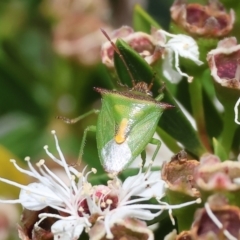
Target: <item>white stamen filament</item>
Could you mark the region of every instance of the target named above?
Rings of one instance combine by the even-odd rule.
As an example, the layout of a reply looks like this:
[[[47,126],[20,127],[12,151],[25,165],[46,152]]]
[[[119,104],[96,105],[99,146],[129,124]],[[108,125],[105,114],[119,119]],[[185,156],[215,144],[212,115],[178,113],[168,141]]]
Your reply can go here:
[[[139,189],[143,188],[142,187],[142,183],[144,183],[145,186],[153,184],[158,182],[160,180],[144,181],[144,175],[141,179],[140,176],[137,180],[139,181],[136,181],[136,178],[134,184],[132,186],[130,191],[125,195],[123,199],[121,199],[121,202],[127,202],[127,198],[128,200],[129,198],[137,193],[138,193]]]
[[[240,96],[234,107],[235,117],[235,119],[234,120],[236,124],[240,125],[240,121],[238,121],[238,112],[239,114],[238,108],[240,104]]]
[[[66,162],[65,157],[64,157],[59,145],[57,137],[55,131],[52,131],[53,136],[54,136],[56,147],[62,163],[65,171],[71,183],[71,187],[72,186],[74,192],[77,193],[78,190],[76,186],[75,182],[72,178],[71,175],[72,175],[70,171],[69,170],[68,166]]]
[[[123,219],[126,217],[130,216],[134,216],[134,218],[137,218],[143,220],[151,220],[160,215],[163,211],[168,209],[170,217],[173,223],[175,224],[175,222],[173,219],[172,213],[172,209],[176,209],[188,206],[196,203],[200,203],[202,199],[198,199],[185,203],[174,205],[164,204],[164,206],[160,205],[146,204],[139,204],[129,205],[119,206],[115,209],[111,210],[105,217],[104,224],[107,236],[112,236],[111,230],[110,229],[111,227],[110,222],[114,222],[115,219]],[[155,210],[159,210],[159,211],[155,213],[150,213],[149,209]],[[140,200],[145,200],[145,198],[141,198]]]
[[[42,196],[48,198],[49,198],[49,194],[44,194],[44,192],[42,192],[36,191],[31,188],[29,188],[29,187],[18,183],[7,179],[1,178],[0,177],[0,181],[4,182],[10,185],[15,186],[19,188],[27,191],[28,192],[36,194],[40,196]],[[0,202],[4,203],[8,203],[8,201],[16,201],[14,200],[0,200]]]
[[[17,165],[16,160],[12,159],[10,159],[10,162],[13,163],[14,166],[18,171],[27,175],[35,178],[35,175],[31,172],[27,170],[23,169],[19,166]]]
[[[44,172],[42,168],[40,168],[41,173],[42,173],[46,176],[50,175],[62,188],[64,188],[65,191],[62,191],[66,196],[68,192],[69,195],[71,191],[70,190],[62,180],[58,177],[51,171],[50,171],[48,167],[44,164],[43,166],[45,170],[47,173],[47,174]]]
[[[43,176],[40,175],[31,164],[30,160],[29,162],[28,160],[28,165],[31,170],[31,171],[35,173],[35,178],[37,178],[43,183],[47,186],[54,191],[57,190],[58,194],[57,195],[60,200],[72,211],[70,212],[74,211],[74,209],[71,203],[69,203],[68,199],[70,194],[71,196],[72,194],[67,186],[53,173],[47,168],[45,164],[41,164],[43,165],[38,167]],[[54,180],[53,179],[54,179],[60,184],[53,184]],[[47,175],[42,168],[43,166],[48,173]],[[58,206],[53,206],[51,207],[55,208]],[[59,209],[57,210],[61,210],[61,211],[63,210]],[[52,179],[50,178],[51,175]],[[61,192],[61,194],[58,193]],[[63,211],[65,211],[64,209]],[[69,214],[69,211],[68,212]]]
[[[181,74],[179,75],[185,76],[188,80],[188,82],[192,82],[193,77],[192,77],[187,74],[182,72],[179,66],[179,55],[177,51],[174,51],[175,57],[175,66],[176,70]]]
[[[142,182],[144,182],[144,176],[145,175],[141,176],[142,172],[142,168],[140,168],[138,175],[137,174],[136,178],[132,178],[130,182],[129,181],[129,186],[131,186],[131,190],[122,198],[121,197],[121,202],[124,202],[128,200],[126,199],[129,199],[133,194],[134,196],[134,193],[138,192],[138,190],[142,188]]]
[[[162,210],[173,209],[177,209],[188,206],[194,204],[198,203],[197,204],[201,203],[200,198],[198,198],[198,199],[184,203],[179,204],[175,205],[170,205],[168,204],[163,206],[159,205],[147,204],[137,204],[124,206],[124,208],[137,209],[149,209]]]
[[[43,218],[44,219],[48,217],[56,218],[62,220],[67,220],[65,219],[71,220],[75,220],[76,218],[77,217],[73,216],[64,217],[57,214],[45,213],[41,213],[37,216],[42,219],[40,219],[41,222]],[[89,226],[91,226],[91,224],[86,218],[82,218],[83,221]],[[37,222],[37,226],[39,223],[40,222]]]

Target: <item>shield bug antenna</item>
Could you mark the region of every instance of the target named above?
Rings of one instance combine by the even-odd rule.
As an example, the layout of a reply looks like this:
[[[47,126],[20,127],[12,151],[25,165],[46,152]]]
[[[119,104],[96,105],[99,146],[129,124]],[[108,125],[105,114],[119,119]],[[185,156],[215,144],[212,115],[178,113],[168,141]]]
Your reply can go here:
[[[107,39],[111,44],[114,50],[119,56],[124,64],[128,72],[132,82],[132,85],[135,86],[135,81],[133,76],[123,56],[120,52],[116,45],[113,42],[110,38],[108,34],[107,34],[105,30],[101,29],[102,32]]]
[[[148,143],[156,145],[156,148],[152,157],[152,161],[155,159],[161,145],[160,140],[153,138],[155,132],[160,118],[164,110],[173,106],[160,102],[160,97],[158,96],[155,100],[152,96],[151,91],[154,77],[149,85],[144,81],[136,83],[131,72],[128,67],[122,55],[116,45],[111,40],[105,31],[101,31],[111,43],[115,52],[119,55],[127,69],[131,78],[133,86],[131,89],[121,90],[122,91],[111,90],[95,87],[94,90],[102,95],[102,105],[100,111],[93,110],[75,119],[70,119],[59,117],[68,123],[74,123],[92,113],[99,113],[96,126],[89,126],[84,131],[82,142],[80,148],[79,159],[81,160],[83,153],[84,146],[88,131],[96,131],[96,139],[99,158],[106,172],[117,174],[123,170],[140,155],[141,155],[145,162],[146,154],[145,149]]]
[[[131,90],[128,91],[137,91],[137,92],[146,94],[152,97],[153,95],[151,91],[151,89],[153,85],[154,80],[156,76],[156,72],[153,73],[153,76],[151,80],[150,84],[148,84],[145,82],[144,81],[136,82],[131,71],[130,70],[127,63],[126,62],[123,56],[116,45],[115,44],[110,38],[108,34],[107,34],[105,30],[101,29],[102,32],[107,39],[111,44],[111,45],[122,61],[127,70],[128,73],[131,79],[132,85],[133,86]],[[163,94],[159,94],[162,96],[159,98],[159,96],[157,97],[158,99],[162,98],[163,96]],[[120,84],[121,86],[123,85],[121,84]]]

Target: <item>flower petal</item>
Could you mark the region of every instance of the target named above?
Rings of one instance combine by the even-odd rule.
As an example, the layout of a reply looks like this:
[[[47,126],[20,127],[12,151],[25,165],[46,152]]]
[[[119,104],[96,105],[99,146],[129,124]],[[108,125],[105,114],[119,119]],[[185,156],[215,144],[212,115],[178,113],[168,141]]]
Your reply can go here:
[[[141,174],[135,176],[131,176],[126,179],[123,184],[122,188],[125,189],[126,189],[128,185],[132,185],[133,183],[137,181],[138,178],[142,178],[141,186],[140,188],[138,183],[137,189],[138,187],[138,191],[133,194],[135,196],[139,196],[149,198],[158,196],[162,196],[162,195],[164,192],[164,187],[165,183],[164,181],[160,179],[160,172],[158,171],[153,171],[155,172],[151,172],[147,179],[144,178],[145,173],[141,173]]]
[[[79,218],[80,219],[68,220],[60,220],[54,223],[51,228],[51,231],[54,235],[54,240],[77,240],[81,234],[83,230],[85,223],[84,225],[83,219]]]
[[[178,53],[181,57],[188,58],[195,62],[198,65],[202,65],[203,63],[203,62],[199,60],[199,53],[197,44],[194,39],[188,36],[181,34],[177,34],[179,35],[176,35],[167,42],[166,46],[169,47]]]
[[[165,78],[166,78],[173,83],[178,83],[182,78],[182,76],[175,70],[174,70],[172,65],[173,59],[173,52],[169,51],[168,52],[165,56],[165,58],[163,62],[163,74]]]
[[[29,210],[37,211],[42,209],[50,205],[55,205],[59,206],[63,205],[63,201],[56,195],[54,191],[44,185],[40,183],[32,183],[28,185],[29,191],[22,189],[20,193],[19,198],[22,204],[22,206]]]

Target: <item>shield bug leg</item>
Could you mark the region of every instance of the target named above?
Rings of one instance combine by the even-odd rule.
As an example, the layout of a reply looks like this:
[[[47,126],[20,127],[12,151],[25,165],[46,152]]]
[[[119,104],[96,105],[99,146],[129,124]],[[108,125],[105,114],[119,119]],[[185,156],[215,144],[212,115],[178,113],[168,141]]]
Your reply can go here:
[[[155,100],[160,102],[164,97],[164,93],[163,93],[165,89],[165,82],[162,87],[158,90],[159,94],[155,99]]]
[[[142,165],[143,167],[145,165],[146,161],[146,152],[144,149],[141,153]]]
[[[155,98],[155,100],[160,102],[164,97],[164,95],[165,94],[161,93]]]
[[[99,113],[99,110],[93,109],[88,112],[77,117],[73,119],[70,119],[63,116],[57,116],[56,118],[64,121],[65,123],[70,124],[74,124],[79,121],[88,116],[94,113],[97,114]]]
[[[148,142],[154,145],[156,145],[156,148],[154,152],[151,160],[152,160],[153,163],[159,150],[161,146],[161,141],[159,139],[153,138]]]
[[[89,126],[86,128],[85,128],[82,140],[80,147],[78,158],[77,164],[80,165],[82,158],[85,144],[88,131],[89,132],[96,132],[96,126],[92,125],[90,126]]]
[[[92,109],[92,110],[73,119],[70,119],[63,116],[57,116],[56,118],[64,121],[65,123],[70,124],[74,124],[79,121],[88,116],[94,113],[97,114],[100,112],[100,111],[96,109]],[[78,157],[77,164],[80,165],[83,154],[84,147],[88,131],[96,132],[96,126],[88,126],[84,131],[84,133],[83,138],[81,143]]]

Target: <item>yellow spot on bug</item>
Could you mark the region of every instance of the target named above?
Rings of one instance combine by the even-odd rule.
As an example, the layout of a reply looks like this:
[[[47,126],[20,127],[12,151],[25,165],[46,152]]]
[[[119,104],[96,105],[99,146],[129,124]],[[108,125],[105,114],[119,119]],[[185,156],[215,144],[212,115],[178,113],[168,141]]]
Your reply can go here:
[[[126,130],[128,125],[128,119],[124,118],[123,118],[119,126],[118,132],[117,133],[115,137],[115,139],[116,143],[120,144],[124,142],[126,138],[125,137]]]
[[[122,115],[123,112],[127,111],[127,107],[125,105],[117,104],[115,105],[114,106],[114,110],[118,113],[116,114]]]

